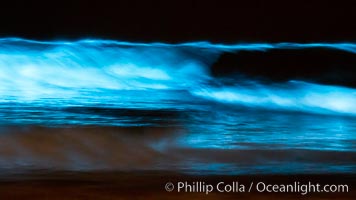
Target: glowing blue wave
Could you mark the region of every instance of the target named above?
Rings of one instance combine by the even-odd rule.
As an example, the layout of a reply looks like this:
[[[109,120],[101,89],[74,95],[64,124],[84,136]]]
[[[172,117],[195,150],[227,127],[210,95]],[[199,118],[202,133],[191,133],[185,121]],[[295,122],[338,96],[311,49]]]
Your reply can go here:
[[[339,113],[356,115],[356,91],[353,89],[331,86],[326,86],[302,82],[296,81],[291,81],[289,83],[277,86],[265,86],[257,84],[251,87],[242,86],[217,88],[202,89],[195,92],[196,95],[222,102],[234,104],[239,104],[251,107],[269,108],[279,110],[283,109],[287,110],[304,111],[316,113]]]
[[[353,157],[355,153],[356,111],[356,89],[338,86],[323,85],[295,80],[281,83],[263,83],[245,79],[225,80],[211,75],[211,66],[224,52],[237,52],[241,50],[264,51],[275,49],[329,48],[356,54],[356,43],[313,43],[309,44],[287,43],[270,44],[266,43],[250,44],[213,44],[206,42],[196,42],[180,44],[148,43],[135,43],[105,40],[94,40],[41,42],[14,38],[2,38],[0,42],[0,165],[2,173],[5,169],[23,169],[98,170],[106,169],[115,170],[180,170],[202,173],[296,173],[346,173],[356,171]],[[312,115],[308,113],[315,113],[328,115]],[[132,146],[139,150],[132,151]]]
[[[225,86],[221,82],[219,87],[213,86],[212,82],[220,82],[209,75],[209,66],[224,52],[235,52],[240,50],[265,51],[272,49],[300,49],[320,47],[329,48],[356,53],[356,43],[312,43],[308,44],[290,43],[282,43],[270,44],[266,43],[246,44],[213,44],[206,42],[196,42],[177,44],[151,43],[136,43],[107,40],[82,40],[73,42],[65,41],[44,42],[12,38],[2,38],[0,42],[0,98],[2,103],[11,102],[26,102],[41,101],[44,105],[56,99],[61,99],[68,104],[75,101],[76,103],[87,102],[89,98],[96,98],[95,102],[105,105],[108,99],[112,99],[111,105],[118,107],[126,107],[133,102],[138,102],[146,90],[161,90],[174,91],[183,90],[197,97],[221,102],[258,108],[269,108],[287,110],[294,110],[318,113],[331,113],[351,115],[356,115],[356,89],[321,85],[296,81],[277,86],[267,86],[255,83],[250,86],[242,86],[237,79],[235,86]],[[134,94],[124,102],[114,102],[120,99],[119,94],[114,91],[138,91]],[[178,104],[182,97],[172,91],[170,99]],[[194,98],[183,101],[195,101]],[[151,97],[150,101],[154,101],[155,97]],[[153,107],[150,103],[147,107]]]

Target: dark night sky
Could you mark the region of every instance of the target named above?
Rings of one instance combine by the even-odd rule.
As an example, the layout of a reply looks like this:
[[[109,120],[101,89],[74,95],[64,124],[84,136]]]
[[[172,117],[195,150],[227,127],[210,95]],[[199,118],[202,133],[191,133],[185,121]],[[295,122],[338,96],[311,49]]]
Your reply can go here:
[[[0,36],[4,37],[11,36],[39,39],[72,39],[94,37],[133,41],[157,41],[176,42],[198,40],[207,40],[215,42],[240,42],[263,41],[275,42],[288,41],[296,42],[335,41],[356,41],[356,6],[351,1],[344,3],[337,1],[329,2],[324,0],[308,1],[256,1],[215,1],[211,0],[171,1],[167,0],[157,1],[140,1],[136,0],[120,1],[99,0],[95,1],[59,1],[23,1],[13,0],[6,3],[2,2],[0,6]]]

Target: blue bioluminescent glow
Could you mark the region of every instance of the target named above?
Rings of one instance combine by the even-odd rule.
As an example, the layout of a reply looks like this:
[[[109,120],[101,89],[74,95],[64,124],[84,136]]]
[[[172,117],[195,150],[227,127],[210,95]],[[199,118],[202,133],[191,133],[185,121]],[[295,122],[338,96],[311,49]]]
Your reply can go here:
[[[13,38],[2,38],[0,42],[0,96],[3,103],[10,102],[26,102],[35,101],[50,104],[59,99],[64,104],[75,104],[95,102],[104,105],[116,105],[120,107],[129,107],[134,102],[139,102],[143,95],[133,95],[124,102],[120,100],[119,92],[126,91],[147,90],[186,91],[193,96],[220,102],[259,108],[267,108],[286,110],[296,110],[305,112],[356,115],[356,89],[293,81],[279,86],[267,86],[256,83],[252,87],[240,86],[237,79],[235,86],[212,86],[211,82],[220,82],[209,75],[209,67],[217,58],[224,51],[255,50],[267,51],[269,49],[300,49],[317,47],[330,48],[356,53],[356,44],[350,43],[312,43],[308,44],[288,43],[266,44],[268,43],[227,45],[202,42],[177,44],[149,43],[135,43],[104,40],[83,40],[75,42],[56,41],[52,42],[43,42]],[[175,97],[176,93],[164,92],[170,99],[178,102],[182,100],[180,95]],[[193,98],[188,96],[184,101],[197,101]],[[145,97],[155,102],[155,96]],[[56,106],[62,106],[57,101]]]
[[[356,93],[354,89],[331,86],[326,86],[294,81],[288,83],[281,86],[270,86],[268,87],[257,84],[251,87],[237,87],[239,86],[231,87],[215,88],[203,89],[195,92],[196,95],[213,100],[227,103],[243,105],[251,107],[278,109],[313,112],[316,113],[334,113],[356,115]],[[291,86],[286,88],[287,85]]]
[[[290,80],[282,82],[262,82],[248,77],[238,78],[214,77],[211,71],[212,67],[222,54],[243,51],[268,51],[274,49],[294,49],[325,48],[345,52],[349,55],[356,54],[356,43],[317,43],[301,44],[297,43],[213,44],[206,42],[195,42],[179,44],[149,43],[135,43],[105,40],[94,40],[41,42],[16,38],[2,38],[0,42],[0,170],[25,169],[94,170],[108,169],[113,170],[177,170],[196,173],[233,173],[237,174],[252,173],[341,173],[354,172],[355,168],[356,114],[356,88],[322,84],[298,80]]]

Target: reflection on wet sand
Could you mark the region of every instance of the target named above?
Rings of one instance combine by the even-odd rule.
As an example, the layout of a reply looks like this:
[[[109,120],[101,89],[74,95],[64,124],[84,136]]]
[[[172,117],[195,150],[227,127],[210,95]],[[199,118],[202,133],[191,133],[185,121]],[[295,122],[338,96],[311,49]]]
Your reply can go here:
[[[272,174],[309,173],[338,173],[353,172],[355,168],[356,153],[351,151],[319,150],[293,148],[289,149],[262,149],[257,145],[248,149],[216,148],[197,146],[182,145],[182,140],[190,139],[184,129],[160,127],[128,127],[124,128],[114,127],[78,127],[56,128],[13,126],[15,127],[2,127],[0,137],[0,164],[3,175],[9,172],[17,173],[29,170],[43,169],[56,171],[61,170],[86,171],[95,170],[120,171],[151,170],[161,170],[197,174]]]

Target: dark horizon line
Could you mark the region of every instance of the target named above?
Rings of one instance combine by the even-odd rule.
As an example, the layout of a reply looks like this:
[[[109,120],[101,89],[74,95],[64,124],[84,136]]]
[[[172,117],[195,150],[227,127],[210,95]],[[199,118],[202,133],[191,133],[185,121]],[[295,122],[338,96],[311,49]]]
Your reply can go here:
[[[157,43],[174,44],[178,44],[196,42],[207,42],[213,44],[217,44],[232,45],[236,44],[257,43],[271,43],[275,44],[280,43],[299,43],[303,44],[316,43],[356,43],[356,38],[340,38],[318,39],[300,39],[292,38],[283,40],[274,38],[275,39],[257,38],[242,38],[236,39],[214,38],[205,38],[207,37],[199,38],[156,38],[158,37],[147,38],[131,37],[131,38],[123,36],[123,37],[118,36],[96,35],[91,34],[83,35],[49,35],[45,36],[16,34],[0,34],[0,39],[12,39],[10,38],[26,40],[43,42],[62,41],[67,41],[72,42],[84,40],[109,40],[122,42],[139,43]]]

